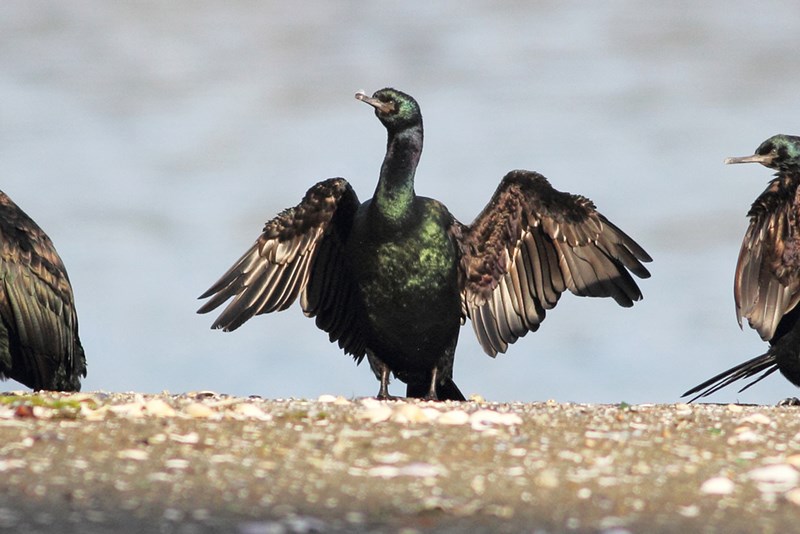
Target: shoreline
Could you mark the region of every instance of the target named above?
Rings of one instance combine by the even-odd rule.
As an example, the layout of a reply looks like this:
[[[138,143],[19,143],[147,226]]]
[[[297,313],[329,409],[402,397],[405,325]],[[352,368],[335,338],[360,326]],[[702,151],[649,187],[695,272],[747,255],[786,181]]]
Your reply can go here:
[[[800,419],[796,407],[702,404],[638,405],[597,405],[548,402],[527,403],[380,401],[371,398],[349,399],[325,395],[316,400],[243,398],[201,391],[179,395],[93,392],[72,394],[43,392],[0,394],[0,528],[28,532],[233,532],[247,534],[303,532],[535,532],[793,532],[800,507]]]

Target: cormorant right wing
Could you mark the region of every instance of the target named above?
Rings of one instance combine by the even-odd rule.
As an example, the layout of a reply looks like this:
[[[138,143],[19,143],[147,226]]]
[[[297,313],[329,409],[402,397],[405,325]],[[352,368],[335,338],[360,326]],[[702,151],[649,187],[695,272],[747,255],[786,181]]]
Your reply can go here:
[[[364,339],[355,315],[358,308],[351,279],[344,266],[344,248],[359,201],[355,192],[344,178],[333,178],[318,183],[311,187],[298,205],[285,210],[265,225],[263,232],[249,250],[209,289],[200,298],[211,298],[197,312],[206,313],[233,298],[211,326],[231,332],[255,315],[287,309],[300,296],[303,312],[310,317],[316,316],[316,326],[329,333],[331,342],[338,340],[340,347],[360,361],[364,354]]]
[[[567,289],[579,296],[610,297],[627,308],[643,296],[628,270],[644,279],[651,275],[641,263],[651,261],[650,257],[635,241],[597,212],[591,200],[555,190],[543,176],[532,171],[510,171],[503,179],[490,202],[470,226],[456,225],[454,232],[461,246],[462,301],[464,314],[470,317],[476,334],[485,352],[492,356],[506,351],[507,347],[529,331],[535,331],[545,316],[545,311],[555,306],[562,292]]]
[[[758,331],[764,341],[772,340],[783,316],[794,308],[800,300],[800,235],[794,203],[797,187],[788,187],[781,178],[775,178],[756,200],[748,213],[750,223],[742,243],[735,273],[734,292],[737,319],[740,325],[744,316],[751,326]]]

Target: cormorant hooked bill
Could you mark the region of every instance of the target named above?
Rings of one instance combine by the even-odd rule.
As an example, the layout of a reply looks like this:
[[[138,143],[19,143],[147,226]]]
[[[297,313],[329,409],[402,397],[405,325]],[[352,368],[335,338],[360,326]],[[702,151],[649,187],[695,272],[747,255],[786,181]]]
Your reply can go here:
[[[800,202],[798,187],[800,183],[800,136],[776,135],[763,142],[752,156],[726,158],[726,164],[758,163],[777,171],[764,192],[756,199],[748,213],[750,223],[743,240],[735,273],[734,292],[737,319],[741,328],[743,316],[770,346],[767,352],[721,373],[686,392],[683,396],[696,394],[689,402],[706,396],[738,380],[751,377],[763,371],[762,375],[745,385],[740,392],[778,370],[794,385],[800,386],[800,334],[798,302],[800,298]]]
[[[370,105],[388,133],[387,149],[373,198],[361,204],[345,178],[326,179],[310,188],[301,202],[268,222],[257,242],[201,298],[212,297],[197,312],[206,313],[233,298],[211,327],[232,331],[253,316],[287,308],[299,295],[302,311],[359,363],[366,356],[381,386],[377,398],[387,398],[390,373],[407,384],[407,396],[436,400],[465,400],[452,378],[454,356],[460,325],[469,317],[484,351],[493,357],[530,331],[534,331],[566,289],[580,296],[610,297],[627,308],[643,296],[628,270],[644,279],[650,275],[641,262],[651,262],[650,256],[631,238],[597,212],[590,199],[554,190],[545,178],[536,172],[517,170],[507,173],[488,205],[470,226],[459,223],[441,202],[414,194],[414,179],[423,144],[423,125],[419,105],[410,95],[386,87],[370,96],[357,92],[356,98]]]
[[[66,270],[50,239],[32,219],[26,214],[4,193],[0,191],[0,317],[0,379],[11,378],[35,390],[80,391],[80,378],[86,376],[86,364],[84,352],[78,334],[78,324],[72,289]]]

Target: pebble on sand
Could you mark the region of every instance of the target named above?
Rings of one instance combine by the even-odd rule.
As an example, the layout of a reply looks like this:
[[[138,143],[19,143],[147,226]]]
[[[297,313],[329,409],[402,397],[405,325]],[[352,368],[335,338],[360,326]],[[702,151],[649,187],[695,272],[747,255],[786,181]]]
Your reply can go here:
[[[729,495],[734,491],[735,485],[733,481],[726,477],[722,476],[718,476],[707,480],[701,485],[700,489],[701,493],[712,495]]]

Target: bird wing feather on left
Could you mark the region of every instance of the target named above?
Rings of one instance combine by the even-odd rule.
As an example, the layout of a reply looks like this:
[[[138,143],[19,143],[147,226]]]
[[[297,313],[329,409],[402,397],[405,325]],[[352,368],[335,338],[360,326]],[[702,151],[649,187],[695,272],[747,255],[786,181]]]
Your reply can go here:
[[[633,240],[599,213],[589,199],[555,190],[542,175],[528,171],[511,171],[503,179],[488,205],[470,226],[459,225],[456,235],[460,234],[463,308],[472,321],[475,332],[485,352],[492,356],[506,351],[507,347],[529,331],[536,331],[546,312],[555,306],[561,294],[567,289],[579,296],[612,297],[622,306],[630,306],[643,296],[628,270],[642,278],[650,277],[642,262],[652,261],[650,256]]]
[[[309,316],[316,316],[318,326],[330,334],[331,341],[339,340],[340,347],[357,356],[363,355],[363,342],[356,328],[352,310],[354,298],[350,280],[343,272],[343,250],[359,201],[352,187],[342,178],[333,178],[318,183],[309,189],[301,202],[296,206],[285,210],[266,224],[262,233],[249,250],[211,287],[200,298],[211,298],[197,312],[206,313],[232,299],[211,327],[229,331],[234,330],[255,315],[287,309],[300,295],[302,309]]]
[[[785,188],[779,179],[775,179],[753,204],[749,212],[750,222],[741,247],[734,278],[734,294],[737,318],[740,324],[743,316],[765,341],[772,339],[783,316],[794,308],[800,300],[800,237],[796,220],[798,216],[794,211],[795,188]]]
[[[71,287],[66,270],[49,237],[20,209],[4,194],[0,192],[0,204],[4,206],[5,215],[0,224],[0,274],[3,283],[0,299],[3,317],[11,323],[23,350],[28,356],[24,365],[29,366],[40,388],[65,388],[74,381],[73,389],[79,388],[79,376],[86,376],[85,356],[77,334],[77,317]]]

